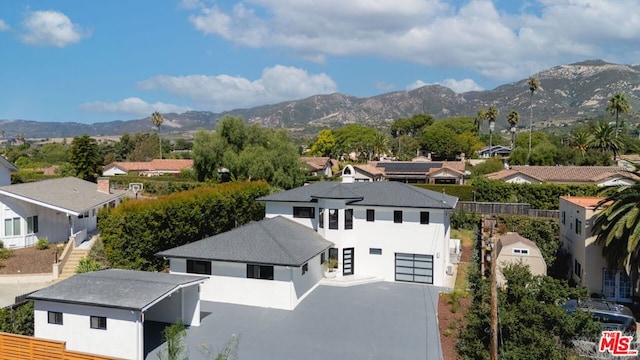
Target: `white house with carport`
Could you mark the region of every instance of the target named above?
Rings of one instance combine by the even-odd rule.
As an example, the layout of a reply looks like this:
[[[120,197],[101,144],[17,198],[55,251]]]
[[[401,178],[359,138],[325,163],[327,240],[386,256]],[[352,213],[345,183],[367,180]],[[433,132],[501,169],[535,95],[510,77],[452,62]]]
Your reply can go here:
[[[99,178],[97,184],[74,177],[67,177],[27,183],[0,186],[0,205],[3,210],[3,218],[0,224],[0,239],[7,248],[20,248],[34,245],[39,238],[46,238],[50,243],[66,242],[72,235],[78,241],[86,240],[87,234],[97,230],[97,211],[103,207],[113,207],[120,203],[126,192],[110,189],[109,178]]]
[[[353,167],[348,166],[342,171],[343,182],[320,182],[263,197],[258,200],[265,203],[266,218],[284,217],[294,220],[336,245],[329,252],[329,257],[338,259],[338,276],[362,275],[377,277],[386,281],[404,281],[444,286],[450,264],[450,214],[455,208],[458,199],[452,196],[393,181],[356,182]]]
[[[165,323],[175,323],[179,318],[187,326],[200,326],[200,308],[199,285],[207,279],[202,276],[189,276],[128,270],[109,269],[74,276],[29,295],[29,299],[34,300],[34,336],[38,338],[65,341],[68,349],[78,351],[126,359],[142,359],[153,349],[145,349],[145,322],[151,321]]]
[[[284,217],[277,216],[257,222],[253,222],[227,232],[161,252],[155,255],[169,260],[171,273],[208,275],[208,280],[202,286],[200,295],[202,300],[292,310],[318,285],[323,273],[323,264],[327,258],[327,251],[333,244],[320,236],[316,231]]]

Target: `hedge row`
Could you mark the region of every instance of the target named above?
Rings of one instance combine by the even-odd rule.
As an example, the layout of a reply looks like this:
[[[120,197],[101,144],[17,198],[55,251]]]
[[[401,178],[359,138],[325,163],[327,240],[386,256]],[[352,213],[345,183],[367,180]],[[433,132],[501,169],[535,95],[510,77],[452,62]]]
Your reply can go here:
[[[103,242],[107,259],[114,267],[152,271],[160,271],[166,267],[166,261],[154,257],[155,253],[205,238],[264,217],[264,205],[254,200],[271,192],[269,187],[265,182],[234,182],[215,186],[205,186],[195,189],[147,200],[127,201],[115,208],[100,213],[98,224]]]
[[[191,190],[203,186],[207,185],[207,184],[173,176],[168,176],[148,177],[132,175],[120,175],[109,177],[110,179],[111,186],[116,188],[125,190],[129,188],[129,183],[143,183],[143,194],[152,196],[167,195],[176,192]]]

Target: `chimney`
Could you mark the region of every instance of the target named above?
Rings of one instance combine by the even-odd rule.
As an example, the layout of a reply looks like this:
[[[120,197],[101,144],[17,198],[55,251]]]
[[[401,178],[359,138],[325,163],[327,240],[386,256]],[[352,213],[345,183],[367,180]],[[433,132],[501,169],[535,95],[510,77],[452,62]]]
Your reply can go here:
[[[108,194],[110,194],[110,178],[108,177],[99,177],[97,181],[97,191]]]

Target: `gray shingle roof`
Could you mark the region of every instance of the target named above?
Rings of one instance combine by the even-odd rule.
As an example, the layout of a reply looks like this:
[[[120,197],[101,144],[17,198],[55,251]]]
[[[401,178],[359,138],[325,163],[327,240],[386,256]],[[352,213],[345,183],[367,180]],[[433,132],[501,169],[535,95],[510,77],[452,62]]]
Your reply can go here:
[[[313,230],[292,220],[279,216],[251,223],[235,229],[207,238],[158,253],[158,257],[225,261],[249,263],[268,264],[287,266],[299,266],[334,244],[324,239]]]
[[[110,194],[97,191],[97,184],[74,177],[64,177],[66,178],[51,179],[28,183],[9,185],[0,187],[0,195],[8,196],[21,199],[34,203],[41,203],[49,207],[63,209],[76,214],[83,213],[89,209],[109,202],[122,196],[126,192],[113,190]]]
[[[320,182],[259,198],[260,201],[291,202],[310,202],[324,194],[338,194],[340,189],[344,189],[344,193],[349,195],[344,199],[351,200],[356,193],[362,199],[349,202],[354,205],[371,206],[403,207],[449,209],[454,209],[459,198],[452,196],[428,190],[398,182],[388,181],[380,181],[376,182],[347,183],[329,182]]]
[[[71,303],[106,307],[139,310],[146,310],[145,308],[159,299],[176,291],[180,287],[203,282],[209,277],[201,276],[181,275],[117,269],[109,269],[76,275],[38,291],[28,296],[29,299]]]

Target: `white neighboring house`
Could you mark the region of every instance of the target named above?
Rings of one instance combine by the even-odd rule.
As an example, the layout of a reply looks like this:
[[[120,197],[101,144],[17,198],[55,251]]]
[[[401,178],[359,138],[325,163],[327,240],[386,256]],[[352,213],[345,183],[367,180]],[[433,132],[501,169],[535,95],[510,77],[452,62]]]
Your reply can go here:
[[[28,298],[34,300],[34,337],[64,341],[68,349],[78,351],[126,359],[143,359],[151,349],[145,349],[145,321],[152,321],[166,323],[175,323],[179,318],[187,326],[200,326],[200,308],[199,285],[207,279],[201,276],[188,276],[128,270],[111,269],[82,274],[79,274],[31,294]]]
[[[339,259],[338,276],[360,275],[377,277],[386,281],[404,281],[444,286],[450,259],[450,213],[455,208],[458,198],[394,181],[354,182],[355,172],[352,166],[348,166],[342,171],[343,182],[320,182],[260,198],[266,205],[266,218],[282,216],[291,219],[315,231],[321,236],[336,245],[329,252],[329,257]]]
[[[311,229],[284,217],[276,217],[251,223],[217,235],[161,252],[155,255],[170,260],[170,273],[207,275],[209,278],[200,291],[202,300],[292,310],[315,288],[322,277],[323,265],[327,258],[327,251],[333,244],[323,238]]]
[[[73,177],[68,177],[34,182],[0,186],[0,205],[3,210],[3,216],[0,225],[0,239],[6,247],[17,248],[33,246],[38,238],[46,238],[50,243],[64,242],[68,240],[70,236],[74,236],[80,241],[86,238],[87,233],[97,230],[97,211],[102,207],[113,207],[119,204],[126,193],[122,191],[112,190],[108,178],[99,178],[97,184]]]
[[[609,300],[620,302],[632,302],[634,295],[633,282],[624,269],[612,269],[608,267],[605,259],[602,254],[602,246],[595,243],[596,237],[592,235],[592,227],[595,216],[601,209],[595,210],[597,203],[605,198],[598,197],[578,197],[564,196],[559,199],[560,221],[560,238],[563,247],[571,256],[571,278],[579,284],[587,287],[590,293],[595,293],[603,295]]]

